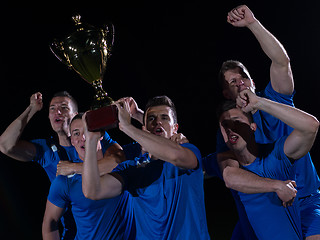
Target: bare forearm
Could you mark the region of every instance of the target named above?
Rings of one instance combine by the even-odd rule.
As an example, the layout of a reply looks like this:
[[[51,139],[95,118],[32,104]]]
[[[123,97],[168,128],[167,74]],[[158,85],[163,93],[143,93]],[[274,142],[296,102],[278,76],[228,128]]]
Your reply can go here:
[[[256,107],[258,109],[266,112],[270,114],[279,119],[297,131],[301,132],[303,134],[315,134],[319,126],[318,120],[313,116],[303,111],[296,108],[291,107],[287,105],[274,102],[264,98],[260,98]]]
[[[190,162],[190,152],[186,149],[180,145],[166,138],[157,136],[141,130],[131,125],[123,129],[123,130],[127,135],[136,141],[148,152],[153,156],[157,158],[171,163],[179,167],[188,168],[195,168],[197,165],[197,161],[194,157]]]
[[[42,227],[42,234],[43,240],[59,240],[60,238],[58,223],[59,222],[54,221],[48,222],[44,221]]]
[[[248,27],[254,35],[258,41],[261,47],[265,53],[272,61],[273,62],[279,65],[286,66],[287,66],[290,60],[282,44],[257,20],[248,26]]]
[[[84,195],[89,198],[94,198],[97,194],[101,187],[100,184],[100,175],[98,166],[97,161],[97,152],[96,154],[97,142],[95,141],[91,141],[87,138],[85,145],[86,150],[85,155],[85,160],[83,164],[82,179],[82,186]]]
[[[239,168],[233,167],[226,167],[223,172],[223,176],[225,183],[227,187],[243,193],[251,194],[269,192],[276,192],[278,188],[278,180],[269,179],[267,178],[263,178],[255,174],[245,170]]]
[[[60,230],[56,230],[52,232],[43,232],[42,236],[43,238],[43,240],[60,240],[59,231]]]
[[[3,153],[7,153],[8,152],[15,146],[21,135],[25,127],[32,117],[36,112],[32,111],[32,108],[29,106],[20,116],[11,123],[3,133],[0,138],[0,149]]]

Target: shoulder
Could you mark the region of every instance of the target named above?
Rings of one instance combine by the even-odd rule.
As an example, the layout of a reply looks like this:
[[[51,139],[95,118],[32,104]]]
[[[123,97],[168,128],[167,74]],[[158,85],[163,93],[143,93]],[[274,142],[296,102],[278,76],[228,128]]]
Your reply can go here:
[[[114,168],[112,172],[119,172],[132,167],[136,167],[137,165],[136,161],[134,160],[128,160],[126,161],[125,161],[119,164]]]
[[[294,106],[293,102],[293,98],[295,94],[295,90],[292,94],[288,95],[279,93],[274,90],[270,81],[263,91],[257,92],[257,95],[277,102],[292,106]]]
[[[103,148],[106,149],[111,146],[115,144],[116,143],[118,143],[112,139],[109,134],[105,131],[103,138],[100,142]]]
[[[284,144],[287,138],[286,134],[285,136],[280,137],[278,140],[273,143],[265,144],[260,144],[259,149],[259,154],[263,159],[267,159],[267,163],[274,164],[284,163],[287,165],[292,165],[290,161],[284,152]]]
[[[52,181],[51,185],[51,189],[52,187],[61,186],[67,183],[67,176],[59,175]]]
[[[59,175],[55,178],[50,187],[49,193],[48,196],[48,200],[55,205],[61,208],[65,208],[66,207],[66,203],[68,196],[67,178],[68,177]]]
[[[199,149],[194,145],[190,143],[183,143],[185,144],[181,144],[181,146],[186,148],[190,150],[195,154],[199,161],[201,158],[201,154]]]
[[[45,149],[46,148],[50,148],[49,140],[45,139],[34,139],[29,141],[34,144],[37,148],[41,148]]]

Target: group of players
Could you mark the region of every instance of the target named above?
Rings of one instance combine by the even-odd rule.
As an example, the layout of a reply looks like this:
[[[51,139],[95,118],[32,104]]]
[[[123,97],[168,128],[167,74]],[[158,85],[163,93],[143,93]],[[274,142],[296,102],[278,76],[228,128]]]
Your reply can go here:
[[[221,178],[231,190],[237,207],[239,220],[232,234],[232,239],[320,239],[320,180],[311,159],[309,152],[315,140],[319,124],[315,117],[294,107],[293,98],[295,92],[290,60],[283,46],[255,17],[247,6],[243,5],[233,9],[228,13],[227,22],[236,27],[247,27],[255,36],[264,52],[271,60],[270,81],[264,91],[256,92],[254,83],[247,69],[240,61],[229,60],[223,63],[218,77],[224,98],[217,110],[220,129],[217,135],[216,152],[202,158],[199,149],[188,141],[178,130],[177,113],[173,102],[166,96],[158,96],[149,100],[143,112],[132,97],[125,97],[115,102],[118,109],[119,129],[135,141],[122,147],[106,133],[87,131],[85,114],[79,113],[76,101],[68,92],[59,92],[51,99],[49,109],[49,120],[57,136],[53,138],[24,141],[20,137],[25,127],[35,114],[43,108],[42,93],[36,93],[31,96],[30,104],[22,114],[10,124],[0,137],[0,151],[16,160],[37,162],[44,168],[51,182],[42,228],[43,239],[204,239],[210,239],[206,219],[203,184],[203,170],[209,175]],[[142,124],[141,130],[131,123],[132,117]],[[63,226],[63,232],[58,231],[60,220]]]

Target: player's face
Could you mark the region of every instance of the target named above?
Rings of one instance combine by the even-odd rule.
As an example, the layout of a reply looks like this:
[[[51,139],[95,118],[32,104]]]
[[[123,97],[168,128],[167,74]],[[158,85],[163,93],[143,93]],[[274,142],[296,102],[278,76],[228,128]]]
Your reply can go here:
[[[253,92],[254,92],[254,84],[251,78],[239,68],[235,69],[229,70],[224,73],[226,84],[226,86],[223,93],[225,97],[225,98],[233,100],[235,100],[240,92],[244,90],[249,89]]]
[[[79,155],[80,159],[84,160],[85,154],[85,144],[84,125],[81,119],[77,119],[73,121],[70,126],[71,138],[71,143],[75,148]]]
[[[150,107],[147,111],[145,118],[145,124],[144,129],[155,135],[160,136],[167,138],[170,138],[173,134],[177,133],[178,128],[178,124],[174,122],[173,112],[172,112],[171,108],[165,105],[159,105],[161,106]]]
[[[229,148],[233,151],[238,152],[242,152],[247,146],[247,144],[253,133],[251,124],[248,119],[246,115],[239,109],[231,109],[227,111],[222,114],[219,121],[221,132],[223,136],[225,142]]]
[[[70,98],[66,97],[55,97],[51,100],[49,108],[49,119],[52,127],[54,131],[58,133],[62,131],[63,131],[69,135],[69,125],[71,120],[76,114],[76,113],[73,108],[72,103]]]

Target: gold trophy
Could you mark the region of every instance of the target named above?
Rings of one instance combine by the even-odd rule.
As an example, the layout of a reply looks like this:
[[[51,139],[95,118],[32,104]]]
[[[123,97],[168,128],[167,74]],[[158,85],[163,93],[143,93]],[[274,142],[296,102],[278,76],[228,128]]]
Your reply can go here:
[[[106,67],[107,60],[110,56],[111,49],[113,45],[114,37],[114,28],[112,24],[106,25],[104,29],[94,27],[88,24],[84,24],[80,22],[81,17],[79,14],[72,17],[75,24],[76,30],[62,41],[54,40],[50,45],[51,50],[57,58],[71,69],[75,70],[83,79],[94,87],[96,94],[90,111],[86,114],[87,127],[89,131],[97,131],[106,130],[118,126],[117,107],[112,105],[113,101],[102,88],[102,82]]]

